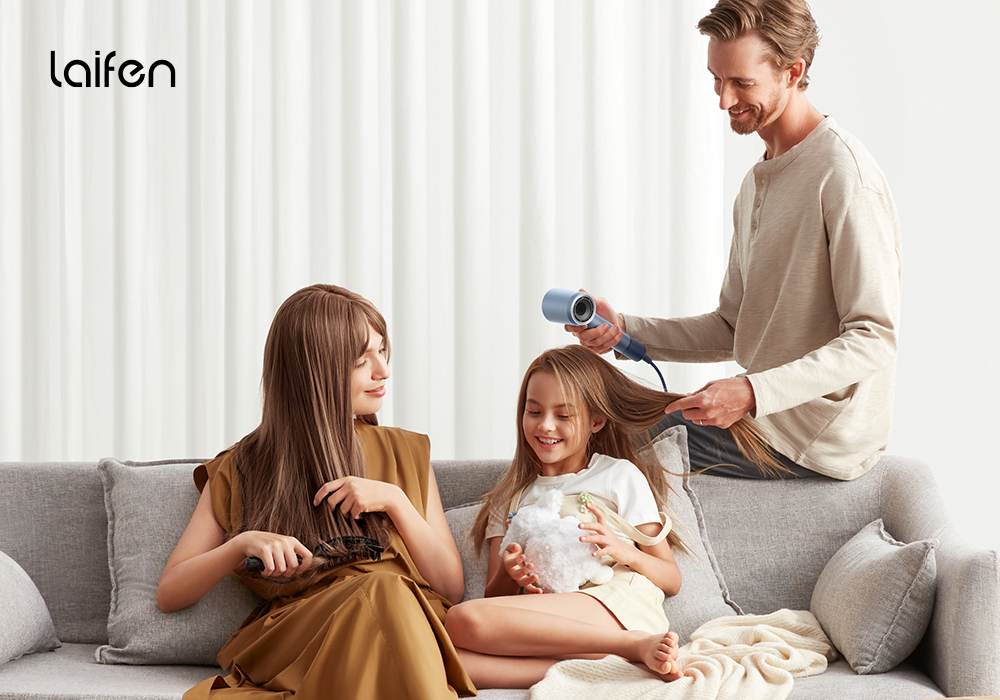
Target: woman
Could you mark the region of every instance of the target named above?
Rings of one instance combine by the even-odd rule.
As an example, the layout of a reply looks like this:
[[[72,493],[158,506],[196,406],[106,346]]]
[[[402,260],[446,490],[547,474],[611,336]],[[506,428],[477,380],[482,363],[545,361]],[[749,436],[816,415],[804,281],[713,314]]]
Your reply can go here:
[[[388,370],[389,345],[384,318],[371,303],[346,289],[318,284],[293,294],[277,311],[264,350],[262,424],[233,447],[194,471],[201,497],[187,529],[167,563],[156,596],[161,610],[174,611],[196,602],[231,570],[264,600],[220,651],[218,661],[230,674],[206,680],[185,694],[185,700],[216,696],[322,698],[442,698],[476,693],[443,626],[446,610],[464,596],[462,563],[445,518],[430,460],[427,436],[378,426],[375,414],[382,406]],[[263,577],[252,577],[243,564],[258,558]]]

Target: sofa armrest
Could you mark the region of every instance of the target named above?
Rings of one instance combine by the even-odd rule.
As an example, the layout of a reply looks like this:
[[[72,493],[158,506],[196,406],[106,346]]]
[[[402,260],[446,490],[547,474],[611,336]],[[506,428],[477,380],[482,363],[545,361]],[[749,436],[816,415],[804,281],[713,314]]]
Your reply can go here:
[[[888,468],[883,471],[880,495],[886,528],[899,539],[908,542],[924,539],[936,539],[937,592],[931,622],[915,658],[947,696],[1000,696],[1000,552],[971,545],[957,530],[941,498],[940,491],[928,466],[917,460],[885,456]]]
[[[949,696],[1000,696],[1000,555],[996,551],[975,547],[967,543],[950,539],[937,550],[937,592],[934,611],[925,642],[924,652],[928,671],[939,687]]]

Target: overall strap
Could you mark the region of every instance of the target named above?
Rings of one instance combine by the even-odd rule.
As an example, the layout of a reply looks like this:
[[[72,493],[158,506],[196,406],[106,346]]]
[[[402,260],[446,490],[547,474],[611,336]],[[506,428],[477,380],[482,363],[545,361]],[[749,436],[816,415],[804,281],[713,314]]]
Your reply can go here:
[[[643,533],[629,523],[613,512],[604,512],[605,517],[615,525],[618,529],[637,543],[644,546],[652,546],[658,544],[664,540],[670,532],[672,528],[672,522],[668,515],[661,511],[659,514],[661,526],[661,531],[655,536],[651,537]]]
[[[603,506],[593,497],[586,492],[576,495],[567,495],[563,507],[581,504],[581,511],[586,510],[586,506],[589,502],[599,509],[607,521],[620,531],[638,544],[645,546],[653,546],[663,541],[672,529],[672,522],[668,515],[661,511],[659,515],[661,526],[660,532],[655,536],[649,536],[643,533],[616,513]]]

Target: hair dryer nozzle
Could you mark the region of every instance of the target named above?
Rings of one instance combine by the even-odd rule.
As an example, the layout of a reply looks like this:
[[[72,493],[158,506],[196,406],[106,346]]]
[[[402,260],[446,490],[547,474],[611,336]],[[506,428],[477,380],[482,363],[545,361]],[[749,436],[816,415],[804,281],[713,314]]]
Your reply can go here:
[[[594,327],[610,323],[596,313],[596,302],[588,293],[556,288],[552,288],[544,296],[542,302],[543,315],[550,321],[567,325]],[[614,349],[635,361],[653,362],[646,357],[646,349],[642,344],[625,334]]]
[[[542,302],[542,311],[546,319],[552,322],[566,325],[583,326],[588,325],[596,314],[596,305],[593,298],[588,293],[556,288],[552,288],[544,296]]]

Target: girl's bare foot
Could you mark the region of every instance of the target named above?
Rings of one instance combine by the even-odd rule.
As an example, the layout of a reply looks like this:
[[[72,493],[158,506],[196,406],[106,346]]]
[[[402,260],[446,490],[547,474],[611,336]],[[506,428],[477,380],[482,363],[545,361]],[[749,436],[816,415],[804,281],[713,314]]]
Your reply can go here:
[[[678,635],[672,631],[661,636],[651,635],[642,642],[639,647],[639,655],[641,660],[651,671],[667,681],[675,680],[681,677],[676,661],[678,653]]]

